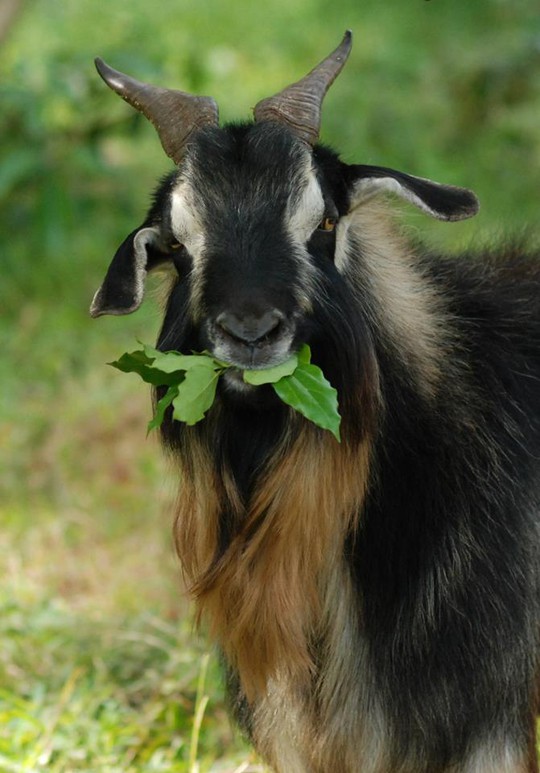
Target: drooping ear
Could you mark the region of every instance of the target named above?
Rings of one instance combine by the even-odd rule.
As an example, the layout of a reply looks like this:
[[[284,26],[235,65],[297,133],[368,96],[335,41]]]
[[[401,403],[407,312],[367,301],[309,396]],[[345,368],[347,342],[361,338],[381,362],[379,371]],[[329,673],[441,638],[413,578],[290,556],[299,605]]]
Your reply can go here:
[[[90,307],[90,316],[95,317],[108,314],[113,315],[122,315],[131,313],[137,310],[142,302],[144,294],[144,284],[147,272],[169,260],[169,255],[160,248],[160,233],[159,228],[154,226],[148,227],[142,226],[131,233],[120,246],[113,258],[102,284],[95,294]]]
[[[354,165],[348,167],[351,202],[351,210],[379,193],[394,193],[433,217],[447,221],[455,221],[470,218],[478,212],[479,206],[478,199],[472,191],[464,188],[441,184],[427,179],[414,176],[388,168],[368,165]]]

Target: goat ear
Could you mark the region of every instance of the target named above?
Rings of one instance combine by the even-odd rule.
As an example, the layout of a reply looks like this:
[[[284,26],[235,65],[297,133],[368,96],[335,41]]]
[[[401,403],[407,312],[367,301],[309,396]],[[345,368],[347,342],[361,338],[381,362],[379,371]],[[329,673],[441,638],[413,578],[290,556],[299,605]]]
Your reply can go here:
[[[144,283],[147,272],[169,259],[168,254],[160,249],[160,230],[156,227],[148,227],[142,226],[131,233],[120,246],[113,258],[102,284],[95,294],[90,307],[90,316],[95,317],[108,314],[113,315],[122,315],[131,313],[137,310],[142,302],[144,294]]]
[[[442,184],[426,179],[409,175],[389,168],[363,165],[348,166],[351,185],[351,210],[376,194],[387,192],[396,194],[428,214],[440,220],[451,221],[466,219],[475,215],[479,208],[479,203],[474,193],[468,189]]]

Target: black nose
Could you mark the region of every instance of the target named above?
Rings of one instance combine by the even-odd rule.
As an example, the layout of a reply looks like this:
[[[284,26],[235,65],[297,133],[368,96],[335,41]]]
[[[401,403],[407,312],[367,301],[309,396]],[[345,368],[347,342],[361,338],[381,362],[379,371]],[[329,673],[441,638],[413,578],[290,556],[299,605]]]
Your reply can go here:
[[[279,334],[284,317],[282,313],[276,309],[272,309],[261,314],[245,314],[240,316],[232,312],[223,312],[217,317],[216,322],[219,328],[229,337],[239,342],[252,346],[275,337]]]

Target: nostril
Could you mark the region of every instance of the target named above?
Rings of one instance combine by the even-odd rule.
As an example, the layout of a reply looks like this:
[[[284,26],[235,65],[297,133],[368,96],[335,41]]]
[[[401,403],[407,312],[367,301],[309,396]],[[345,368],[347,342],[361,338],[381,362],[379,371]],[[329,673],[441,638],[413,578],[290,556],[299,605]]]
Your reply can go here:
[[[257,341],[267,338],[274,337],[279,331],[281,327],[283,319],[283,315],[275,309],[263,316],[256,328],[258,335]]]
[[[257,344],[278,336],[284,318],[282,313],[275,308],[260,315],[248,314],[241,316],[231,312],[223,312],[217,317],[216,322],[217,326],[229,336],[245,344],[252,345]]]

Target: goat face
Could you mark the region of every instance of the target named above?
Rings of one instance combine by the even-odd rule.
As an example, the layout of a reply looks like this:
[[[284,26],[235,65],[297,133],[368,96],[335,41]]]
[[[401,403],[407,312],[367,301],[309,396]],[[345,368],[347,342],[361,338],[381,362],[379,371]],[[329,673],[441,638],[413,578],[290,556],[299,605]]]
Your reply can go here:
[[[382,190],[396,193],[434,216],[449,220],[467,217],[476,212],[476,200],[470,192],[410,176],[386,168],[344,165],[333,153],[316,144],[320,104],[330,84],[341,69],[351,47],[348,33],[339,47],[301,81],[255,107],[256,123],[218,128],[216,104],[208,98],[200,98],[141,84],[99,62],[97,68],[110,86],[148,116],[157,127],[165,150],[178,164],[178,169],[163,182],[145,222],[121,245],[92,304],[91,315],[128,313],[140,307],[146,272],[163,263],[174,262],[180,279],[173,288],[159,345],[163,349],[208,349],[215,357],[241,368],[264,368],[283,362],[302,342],[311,340],[321,302],[340,307],[329,298],[343,290],[346,256],[356,249],[347,245],[348,220],[367,198]],[[341,258],[336,259],[336,239],[341,243]]]
[[[307,247],[312,235],[328,212],[309,149],[280,125],[261,124],[250,127],[236,127],[228,131],[209,129],[201,131],[191,146],[170,194],[170,229],[175,240],[181,245],[189,266],[189,316],[197,327],[199,344],[219,359],[243,368],[269,367],[286,359],[295,347],[305,319],[311,308],[316,269]]]
[[[339,282],[344,262],[335,260],[337,234],[345,240],[348,223],[365,199],[382,190],[392,190],[436,217],[451,219],[470,215],[475,200],[468,192],[378,167],[346,166],[332,152],[318,146],[313,151],[286,127],[269,123],[201,129],[193,138],[178,171],[169,176],[159,188],[146,222],[126,239],[117,252],[105,280],[94,299],[91,314],[124,314],[137,310],[142,300],[146,272],[166,263],[174,264],[179,275],[178,286],[173,290],[165,328],[170,340],[160,341],[163,348],[189,347],[208,350],[217,358],[242,368],[264,368],[283,362],[301,341],[309,341],[314,305]]]
[[[146,271],[171,261],[179,276],[170,298],[160,347],[207,350],[217,358],[242,368],[264,368],[283,362],[300,343],[309,340],[313,306],[325,274],[334,271],[335,223],[347,208],[345,183],[330,185],[310,148],[286,128],[272,122],[225,128],[206,127],[195,135],[177,172],[167,178],[156,193],[155,204],[144,224],[127,238],[118,251],[91,308],[94,315],[130,313],[140,306]]]

